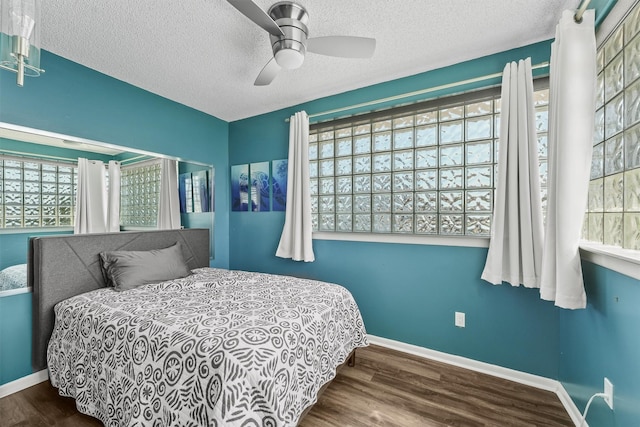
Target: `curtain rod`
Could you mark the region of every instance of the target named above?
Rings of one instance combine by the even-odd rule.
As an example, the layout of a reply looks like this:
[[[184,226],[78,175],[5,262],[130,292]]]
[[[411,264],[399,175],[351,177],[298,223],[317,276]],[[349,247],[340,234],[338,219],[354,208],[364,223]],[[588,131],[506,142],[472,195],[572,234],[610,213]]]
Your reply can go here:
[[[582,0],[579,6],[574,15],[574,19],[576,23],[581,23],[583,15],[589,4],[591,0]]]
[[[417,96],[455,87],[478,82],[503,76],[501,72],[491,74],[461,81],[437,86],[415,91],[397,95],[375,100],[334,109],[309,115],[309,119],[336,113],[343,112],[359,108],[372,106],[386,102],[400,100],[411,97]],[[532,66],[532,70],[544,68],[550,66],[548,61]],[[290,118],[286,118],[284,122],[289,122]]]

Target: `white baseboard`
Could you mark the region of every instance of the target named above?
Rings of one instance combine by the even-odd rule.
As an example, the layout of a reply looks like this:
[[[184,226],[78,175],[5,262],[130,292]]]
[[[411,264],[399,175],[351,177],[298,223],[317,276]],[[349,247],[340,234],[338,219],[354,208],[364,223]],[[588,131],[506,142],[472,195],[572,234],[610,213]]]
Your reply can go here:
[[[368,334],[369,343],[399,351],[467,369],[501,378],[555,393],[576,426],[588,427],[586,423],[581,426],[581,414],[562,384],[556,380],[503,367],[487,363],[422,347]]]
[[[590,427],[586,421],[582,422],[582,414],[564,387],[559,382],[560,386],[556,393],[564,407],[567,411],[569,415],[574,423],[576,427]]]
[[[0,398],[2,398],[25,389],[45,381],[48,380],[48,370],[45,369],[15,380],[6,384],[0,385]]]

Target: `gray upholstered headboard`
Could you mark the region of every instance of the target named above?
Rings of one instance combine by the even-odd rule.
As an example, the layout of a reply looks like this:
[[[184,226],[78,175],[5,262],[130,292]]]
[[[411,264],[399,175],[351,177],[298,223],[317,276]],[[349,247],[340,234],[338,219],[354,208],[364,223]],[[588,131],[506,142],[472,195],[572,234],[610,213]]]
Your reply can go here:
[[[35,372],[46,368],[46,350],[54,325],[54,307],[58,302],[76,295],[94,290],[105,286],[99,263],[99,253],[104,251],[123,250],[146,250],[164,248],[180,241],[185,261],[191,269],[209,266],[209,229],[184,229],[172,230],[53,236],[32,238],[29,245],[28,281],[33,290],[33,339],[32,364]]]

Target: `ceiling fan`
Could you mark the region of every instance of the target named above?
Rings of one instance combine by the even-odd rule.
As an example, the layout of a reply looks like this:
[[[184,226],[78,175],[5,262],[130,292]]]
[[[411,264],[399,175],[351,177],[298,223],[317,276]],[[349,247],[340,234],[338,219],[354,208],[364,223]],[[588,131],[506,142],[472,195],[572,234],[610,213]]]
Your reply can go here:
[[[269,85],[275,78],[281,69],[295,69],[301,66],[307,51],[314,53],[331,56],[349,58],[370,58],[375,51],[376,40],[372,38],[349,36],[331,36],[308,38],[309,32],[307,26],[309,15],[303,6],[289,1],[284,1],[276,3],[269,8],[268,12],[263,11],[257,4],[250,0],[226,0],[244,15],[269,33],[274,57],[265,65],[253,85],[260,86]]]

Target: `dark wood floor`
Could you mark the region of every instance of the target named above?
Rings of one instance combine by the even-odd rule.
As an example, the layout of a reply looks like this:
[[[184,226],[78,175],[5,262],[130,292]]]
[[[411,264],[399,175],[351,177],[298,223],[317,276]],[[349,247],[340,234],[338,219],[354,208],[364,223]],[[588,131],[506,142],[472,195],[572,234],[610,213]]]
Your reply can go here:
[[[301,422],[299,427],[402,426],[574,426],[555,394],[483,374],[372,345],[368,348],[356,351],[356,367],[343,366],[334,380],[321,396],[318,402]],[[0,424],[7,427],[28,426],[102,426],[97,420],[77,412],[72,399],[60,397],[48,381],[0,399]]]

